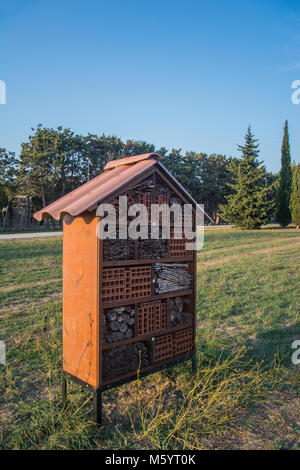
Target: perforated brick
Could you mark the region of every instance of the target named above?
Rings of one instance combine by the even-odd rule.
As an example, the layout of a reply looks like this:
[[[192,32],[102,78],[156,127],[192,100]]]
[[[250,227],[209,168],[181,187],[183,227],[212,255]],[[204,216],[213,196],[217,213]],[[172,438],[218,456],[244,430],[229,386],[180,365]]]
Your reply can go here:
[[[153,362],[159,362],[174,356],[175,357],[192,351],[194,346],[193,337],[193,328],[188,328],[186,329],[164,335],[155,338],[153,345]]]
[[[135,195],[136,202],[139,204],[143,204],[146,208],[148,213],[148,223],[150,223],[151,219],[151,210],[152,198],[152,194],[150,193],[139,193]]]
[[[166,302],[161,302],[161,320],[160,322],[161,326],[161,330],[167,329],[167,306]]]
[[[114,206],[116,213],[116,221],[118,221],[119,215],[119,196],[118,196],[108,203]],[[135,204],[135,201],[133,195],[131,191],[128,191],[127,193],[120,195],[123,196],[127,196],[127,210],[131,205]],[[128,218],[130,218],[129,216]]]
[[[126,276],[125,278],[126,273],[125,268],[107,268],[103,270],[102,287],[102,302],[113,302],[125,299],[126,289]]]
[[[134,266],[136,267],[120,268],[103,268],[102,291],[102,303],[110,303],[122,300],[124,300],[151,296],[152,292],[152,270],[151,266]]]
[[[151,218],[151,205],[153,204],[157,204],[161,205],[164,204],[168,204],[168,196],[164,194],[152,195],[152,193],[139,193],[135,195],[136,202],[137,202],[146,206],[148,213],[148,221],[150,224]],[[159,223],[161,224],[164,217],[165,219],[166,215],[166,211],[163,210],[163,211],[159,213]]]
[[[180,355],[188,352],[192,350],[193,348],[193,331],[192,327],[187,329],[178,331],[174,333],[174,351],[176,355]]]
[[[157,331],[157,317],[159,321],[160,307],[160,301],[146,303],[138,305],[138,335],[142,335]]]
[[[156,301],[155,302],[143,303],[138,306],[138,335],[142,335],[160,331],[165,330],[167,326],[166,302]]]
[[[153,362],[159,362],[172,357],[174,355],[173,352],[173,335],[171,334],[166,334],[155,338],[154,344],[153,357]]]
[[[152,270],[151,266],[136,266],[127,268],[126,273],[126,298],[129,299],[143,297],[151,296],[152,292]]]
[[[187,239],[182,232],[181,234],[180,232],[173,229],[172,231],[171,229],[170,246],[170,256],[173,257],[183,257],[188,256],[192,254],[192,251],[186,249],[186,243],[188,243],[192,241]],[[178,236],[181,236],[181,238],[174,238]]]

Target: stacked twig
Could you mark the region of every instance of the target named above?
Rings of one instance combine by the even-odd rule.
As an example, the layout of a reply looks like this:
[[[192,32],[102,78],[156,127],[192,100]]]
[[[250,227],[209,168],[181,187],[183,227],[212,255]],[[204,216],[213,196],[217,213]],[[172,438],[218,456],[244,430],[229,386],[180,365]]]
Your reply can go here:
[[[148,351],[146,345],[142,342],[138,342],[120,346],[103,352],[103,376],[104,380],[110,379],[132,371],[136,371],[140,368],[145,367],[149,365],[149,358]]]
[[[146,191],[150,191],[155,189],[155,185],[154,181],[153,176],[148,177],[150,178],[145,179],[136,185],[134,189],[134,194],[142,193],[142,192]]]
[[[103,242],[103,257],[104,261],[111,261],[126,260],[126,259],[130,260],[134,259],[135,249],[135,245],[134,240],[128,239],[125,240],[121,239],[105,239]]]
[[[188,272],[189,268],[189,264],[163,263],[155,263],[154,268],[154,289],[156,294],[161,294],[174,291],[181,289],[187,289],[191,287],[193,276]]]
[[[139,259],[159,259],[163,258],[168,257],[168,240],[164,239],[160,239],[154,240],[150,239],[148,240],[138,240],[138,255]]]
[[[156,194],[163,194],[169,197],[171,193],[171,192],[170,188],[162,178],[158,175],[156,175],[156,185],[155,190]]]

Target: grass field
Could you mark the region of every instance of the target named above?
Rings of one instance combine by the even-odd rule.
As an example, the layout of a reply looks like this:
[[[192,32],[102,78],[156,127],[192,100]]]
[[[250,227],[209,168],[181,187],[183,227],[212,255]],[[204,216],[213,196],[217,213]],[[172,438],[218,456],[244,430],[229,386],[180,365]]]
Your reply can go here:
[[[0,448],[5,449],[236,449],[300,449],[300,366],[293,365],[291,361],[293,339],[300,339],[300,230],[272,228],[250,232],[240,231],[229,228],[210,228],[206,230],[204,248],[198,255],[197,341],[198,369],[196,376],[192,375],[189,363],[174,368],[172,375],[162,372],[111,391],[104,392],[104,426],[98,429],[91,421],[92,398],[90,393],[70,383],[70,398],[66,408],[62,407],[60,392],[60,373],[62,361],[62,268],[62,239],[0,241],[0,339],[5,341],[7,349],[7,364],[0,366]]]

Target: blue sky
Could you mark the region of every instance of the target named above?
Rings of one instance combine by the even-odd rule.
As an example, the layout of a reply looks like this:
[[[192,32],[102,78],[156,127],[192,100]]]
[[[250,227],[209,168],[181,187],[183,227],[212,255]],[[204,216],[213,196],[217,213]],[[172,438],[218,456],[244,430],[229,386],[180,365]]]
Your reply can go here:
[[[300,162],[300,105],[291,104],[291,82],[300,78],[300,1],[248,1],[152,0],[134,1],[71,0],[5,1],[0,2],[0,79],[7,83],[7,105],[0,105],[0,146],[19,153],[21,142],[25,141],[32,127],[40,123],[48,127],[65,126],[79,133],[115,134],[122,138],[144,139],[158,146],[237,156],[236,144],[242,143],[249,122],[261,145],[261,156],[269,171],[278,171],[280,164],[280,152],[284,120],[289,119],[292,159]]]

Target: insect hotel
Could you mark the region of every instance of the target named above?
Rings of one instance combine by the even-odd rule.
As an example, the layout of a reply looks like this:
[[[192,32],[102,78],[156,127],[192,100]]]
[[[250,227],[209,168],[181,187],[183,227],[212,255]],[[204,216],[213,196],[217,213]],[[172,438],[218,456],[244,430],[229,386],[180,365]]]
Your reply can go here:
[[[35,218],[39,221],[50,215],[57,220],[63,219],[63,392],[65,400],[68,379],[72,379],[92,389],[94,393],[95,417],[97,423],[101,424],[102,404],[102,392],[111,388],[147,375],[190,358],[195,368],[196,292],[196,250],[187,250],[186,239],[184,235],[179,239],[176,235],[177,226],[171,216],[170,239],[165,239],[160,235],[155,239],[131,238],[101,239],[99,235],[99,224],[101,217],[97,210],[100,204],[109,203],[116,208],[116,220],[120,217],[118,210],[119,195],[127,196],[128,206],[135,204],[144,204],[151,214],[152,204],[179,205],[192,204],[192,223],[195,230],[195,212],[196,202],[163,165],[159,154],[151,153],[110,161],[105,167],[103,173],[36,213]],[[159,233],[164,220],[161,214],[158,219]],[[129,214],[123,223],[130,224]],[[125,228],[118,224],[117,232]]]

